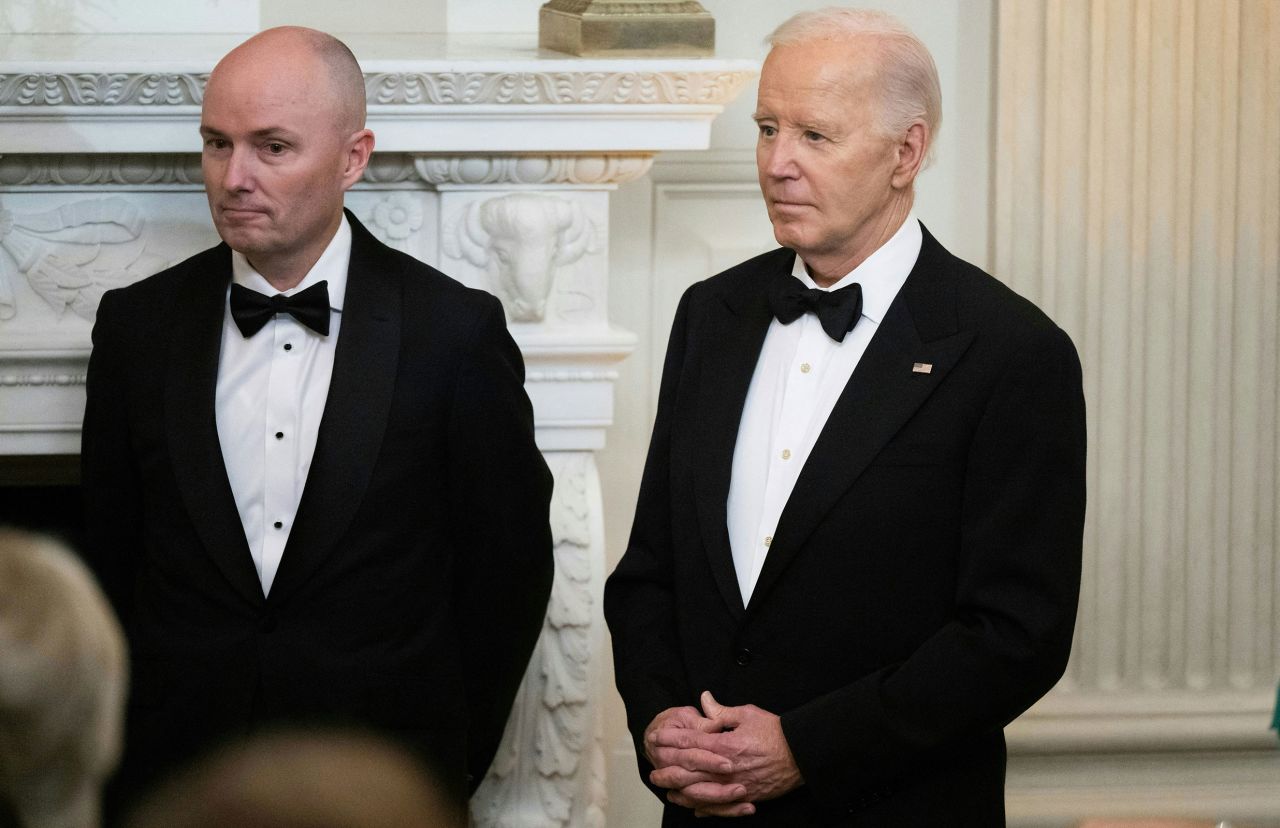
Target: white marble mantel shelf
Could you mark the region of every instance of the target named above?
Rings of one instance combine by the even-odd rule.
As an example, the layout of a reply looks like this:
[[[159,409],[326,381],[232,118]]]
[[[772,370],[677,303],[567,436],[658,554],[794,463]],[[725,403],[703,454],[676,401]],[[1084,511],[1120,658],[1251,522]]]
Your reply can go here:
[[[360,59],[367,81],[370,123],[381,151],[434,153],[625,152],[702,149],[708,145],[711,122],[759,69],[756,61],[711,59],[583,59],[534,48],[532,36],[355,35],[343,36]],[[204,84],[216,60],[244,37],[240,35],[20,35],[0,37],[0,153],[163,153],[199,151],[196,127]],[[68,128],[68,118],[84,126]]]

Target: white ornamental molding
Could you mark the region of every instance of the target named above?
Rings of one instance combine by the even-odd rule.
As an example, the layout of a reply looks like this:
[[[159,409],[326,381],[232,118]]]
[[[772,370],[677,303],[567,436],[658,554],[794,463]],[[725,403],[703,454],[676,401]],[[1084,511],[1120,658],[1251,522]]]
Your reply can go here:
[[[33,374],[8,374],[0,375],[0,387],[66,387],[83,386],[86,382],[86,375],[82,373],[76,374],[61,373],[55,374],[41,373]]]
[[[526,383],[566,383],[581,382],[585,383],[614,382],[619,378],[619,371],[613,370],[570,369],[547,370],[530,369],[526,373]]]
[[[488,268],[493,277],[493,284],[512,321],[537,323],[543,321],[557,270],[599,250],[596,227],[580,204],[556,196],[520,192],[470,203],[446,228],[443,240],[446,254],[456,259],[465,259],[477,267]],[[570,290],[579,308],[590,307],[593,301],[588,294]]]
[[[513,71],[505,72],[401,72],[365,73],[365,84],[370,105],[479,105],[502,104],[551,105],[647,104],[724,105],[734,98],[753,73],[745,71],[692,71],[670,72],[630,71]],[[98,72],[26,72],[0,75],[0,106],[200,106],[209,73]]]
[[[383,105],[478,105],[501,104],[550,105],[573,104],[675,104],[723,105],[732,100],[751,76],[747,71],[693,71],[677,72],[619,71],[585,72],[578,71],[542,72],[513,71],[509,72],[414,72],[365,74],[366,90],[369,103]]]
[[[550,517],[555,549],[555,579],[543,633],[513,707],[504,738],[485,781],[471,802],[474,823],[485,828],[524,828],[573,825],[600,828],[604,825],[606,798],[603,751],[599,741],[599,718],[592,704],[591,663],[593,652],[593,621],[597,613],[592,555],[596,553],[590,507],[593,481],[591,453],[551,454],[555,485]]]
[[[639,179],[647,173],[653,162],[653,154],[608,154],[435,155],[375,152],[361,181],[366,184],[426,183],[435,187],[506,186],[550,186],[611,187]],[[203,186],[199,153],[93,153],[43,154],[29,153],[0,155],[0,187],[118,185],[139,186],[162,185]]]
[[[390,48],[364,68],[370,120],[382,151],[450,153],[650,152],[705,149],[712,121],[758,72],[756,61],[694,60],[605,60],[559,59],[531,49],[515,48],[505,57],[459,60],[425,46],[407,55]],[[131,53],[140,47],[131,36],[106,36],[90,43],[67,42],[68,57],[52,60],[47,52],[58,44],[37,48],[24,39],[0,57],[0,117],[14,127],[5,142],[7,151],[27,153],[77,153],[186,152],[196,149],[194,138],[209,67],[224,44],[207,39],[150,41],[154,50],[140,67]],[[83,72],[80,66],[107,64],[104,71]]]
[[[468,155],[454,156],[420,155],[415,158],[414,165],[421,180],[438,187],[453,186],[571,185],[576,186],[613,186],[639,179],[646,174],[654,161],[651,154],[524,155]]]
[[[34,73],[0,74],[0,106],[166,106],[199,105],[202,101],[204,87],[209,77],[208,73],[51,73]]]
[[[154,185],[178,185],[203,186],[199,154],[147,154],[12,154],[0,156],[0,187],[53,186],[75,187],[109,185],[149,186]]]
[[[110,288],[125,285],[164,268],[169,263],[147,252],[141,236],[146,221],[138,208],[119,197],[76,201],[48,211],[19,213],[0,207],[0,321],[11,319],[18,313],[15,287],[21,279],[61,317],[68,310],[92,322],[102,295]]]
[[[386,152],[374,152],[364,173],[362,182],[372,184],[399,184],[419,181],[420,177],[413,156],[404,153]]]

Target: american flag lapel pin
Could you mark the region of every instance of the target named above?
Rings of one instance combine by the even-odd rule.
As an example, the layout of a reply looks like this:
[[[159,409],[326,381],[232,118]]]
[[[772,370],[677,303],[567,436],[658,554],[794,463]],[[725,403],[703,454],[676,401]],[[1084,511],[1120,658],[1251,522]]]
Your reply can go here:
[[[932,372],[933,366],[931,363],[914,362],[912,369],[913,373],[929,374]]]

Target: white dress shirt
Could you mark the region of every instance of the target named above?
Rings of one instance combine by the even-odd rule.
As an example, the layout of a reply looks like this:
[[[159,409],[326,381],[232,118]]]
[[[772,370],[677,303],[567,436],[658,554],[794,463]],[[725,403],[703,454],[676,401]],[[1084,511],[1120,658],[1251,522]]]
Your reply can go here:
[[[344,299],[351,248],[351,231],[345,215],[336,234],[306,277],[285,295],[297,293],[326,280],[331,310],[329,335],[319,335],[285,313],[276,314],[264,328],[248,339],[243,336],[226,305],[218,370],[215,411],[219,440],[231,487],[264,595],[268,594],[280,563],[305,485],[329,388]],[[278,293],[241,253],[232,251],[233,282],[268,296]]]
[[[763,566],[775,529],[800,473],[833,408],[888,309],[915,264],[922,245],[922,232],[914,215],[910,215],[895,234],[861,264],[827,290],[836,290],[856,282],[862,286],[862,316],[842,342],[835,342],[826,333],[816,315],[808,312],[787,326],[774,319],[766,335],[743,408],[735,448],[727,507],[728,531],[736,573],[743,602],[748,603]],[[792,274],[810,288],[817,287],[797,255]]]

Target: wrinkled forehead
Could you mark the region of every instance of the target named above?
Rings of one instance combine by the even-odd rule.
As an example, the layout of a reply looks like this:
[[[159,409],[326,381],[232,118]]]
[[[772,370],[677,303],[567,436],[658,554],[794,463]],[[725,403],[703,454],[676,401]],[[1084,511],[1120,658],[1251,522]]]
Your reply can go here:
[[[816,40],[776,47],[770,51],[763,65],[760,78],[760,91],[769,90],[803,89],[864,96],[878,81],[878,68],[882,59],[880,46],[872,36],[860,35],[831,39]]]

